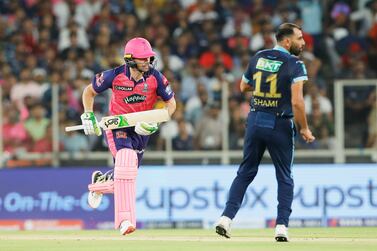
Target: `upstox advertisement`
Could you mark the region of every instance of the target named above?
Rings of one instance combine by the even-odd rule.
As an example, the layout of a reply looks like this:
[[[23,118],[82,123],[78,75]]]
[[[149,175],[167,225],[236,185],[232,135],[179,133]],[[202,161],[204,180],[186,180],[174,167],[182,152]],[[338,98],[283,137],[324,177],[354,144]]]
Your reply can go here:
[[[105,195],[102,203],[97,210],[89,208],[86,201],[88,183],[93,169],[68,168],[64,169],[34,169],[0,170],[0,228],[40,229],[44,228],[69,228],[69,223],[73,223],[73,228],[111,228],[113,219],[113,195]],[[139,227],[146,226],[148,222],[202,222],[204,226],[211,224],[220,216],[226,202],[229,188],[237,170],[238,166],[179,166],[171,167],[152,166],[140,168],[137,180],[137,218]],[[293,171],[295,183],[295,193],[293,205],[292,220],[304,220],[321,219],[334,224],[333,219],[345,219],[374,222],[377,216],[377,164],[363,165],[351,164],[349,165],[295,165]],[[276,216],[277,199],[277,186],[274,167],[270,165],[262,165],[257,176],[246,192],[242,206],[236,217],[235,226],[244,227],[263,227]],[[108,170],[102,167],[102,171]]]

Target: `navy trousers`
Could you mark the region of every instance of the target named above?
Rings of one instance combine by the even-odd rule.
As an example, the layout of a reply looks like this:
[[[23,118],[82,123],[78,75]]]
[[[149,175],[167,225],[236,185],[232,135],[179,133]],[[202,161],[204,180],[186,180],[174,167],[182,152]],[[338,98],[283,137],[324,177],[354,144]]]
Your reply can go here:
[[[262,112],[250,112],[247,121],[247,127],[245,135],[245,141],[243,151],[243,160],[239,167],[236,178],[234,179],[229,192],[229,197],[223,215],[233,219],[240,208],[246,189],[253,180],[258,172],[258,168],[266,148],[269,152],[275,167],[276,177],[278,183],[277,200],[278,200],[276,224],[283,224],[288,227],[289,219],[293,197],[294,182],[291,173],[291,167],[293,162],[294,152],[294,138],[296,134],[296,130],[292,119],[288,118],[279,117],[274,114]]]

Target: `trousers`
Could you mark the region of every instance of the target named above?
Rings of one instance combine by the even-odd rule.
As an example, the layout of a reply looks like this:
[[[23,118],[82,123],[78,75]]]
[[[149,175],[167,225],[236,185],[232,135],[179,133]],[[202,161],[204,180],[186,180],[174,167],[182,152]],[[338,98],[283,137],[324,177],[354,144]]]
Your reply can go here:
[[[292,207],[294,183],[291,171],[294,155],[294,138],[296,134],[296,130],[293,120],[289,118],[280,117],[275,114],[271,114],[264,112],[253,111],[248,114],[243,151],[243,159],[237,172],[237,175],[233,181],[229,191],[229,195],[223,215],[233,219],[239,210],[247,188],[257,175],[260,162],[266,149],[268,150],[275,167],[277,181],[278,185],[277,197],[278,203],[276,224],[283,224],[288,227],[289,221],[289,217],[292,211]]]

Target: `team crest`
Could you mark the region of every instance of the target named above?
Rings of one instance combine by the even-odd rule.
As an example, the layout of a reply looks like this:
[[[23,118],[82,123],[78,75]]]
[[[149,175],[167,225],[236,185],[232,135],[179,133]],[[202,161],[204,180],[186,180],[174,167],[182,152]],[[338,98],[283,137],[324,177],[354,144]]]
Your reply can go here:
[[[143,88],[142,92],[148,92],[148,84],[146,83],[145,82]]]

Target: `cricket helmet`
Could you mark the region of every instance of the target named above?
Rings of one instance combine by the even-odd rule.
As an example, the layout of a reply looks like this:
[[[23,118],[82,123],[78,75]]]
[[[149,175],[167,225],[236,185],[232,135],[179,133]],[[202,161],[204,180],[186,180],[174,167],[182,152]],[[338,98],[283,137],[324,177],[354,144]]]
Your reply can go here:
[[[140,37],[136,37],[128,41],[124,49],[124,58],[126,59],[141,58],[146,58],[153,57],[157,54],[152,50],[152,48],[150,44],[149,41],[144,38]]]

